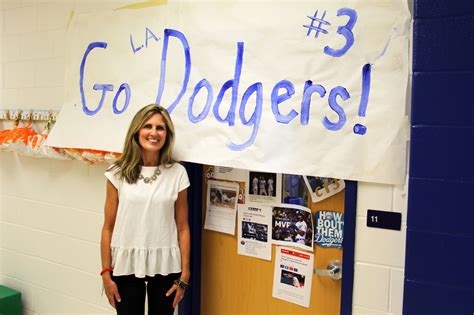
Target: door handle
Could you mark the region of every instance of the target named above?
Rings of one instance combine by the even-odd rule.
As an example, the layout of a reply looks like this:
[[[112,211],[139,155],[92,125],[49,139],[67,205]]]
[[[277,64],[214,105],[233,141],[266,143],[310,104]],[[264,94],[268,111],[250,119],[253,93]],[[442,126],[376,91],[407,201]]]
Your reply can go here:
[[[342,266],[341,262],[337,261],[331,261],[328,265],[326,269],[315,269],[314,268],[313,273],[320,276],[328,276],[333,279],[336,280],[340,280],[342,277]]]

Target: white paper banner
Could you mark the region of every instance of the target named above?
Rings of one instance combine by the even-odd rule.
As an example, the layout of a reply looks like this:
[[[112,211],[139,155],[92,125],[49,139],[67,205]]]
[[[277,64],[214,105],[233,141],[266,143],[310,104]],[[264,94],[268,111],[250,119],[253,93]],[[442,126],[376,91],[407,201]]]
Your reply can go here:
[[[123,10],[76,16],[68,34],[70,40],[66,74],[65,103],[47,144],[55,146],[121,151],[128,124],[136,111],[147,104],[157,102],[169,109],[177,129],[176,158],[188,161],[270,172],[278,172],[387,183],[402,183],[405,172],[405,152],[407,129],[405,106],[408,71],[408,40],[410,16],[405,0],[382,1],[378,0],[281,2],[170,2],[165,5],[138,10]]]

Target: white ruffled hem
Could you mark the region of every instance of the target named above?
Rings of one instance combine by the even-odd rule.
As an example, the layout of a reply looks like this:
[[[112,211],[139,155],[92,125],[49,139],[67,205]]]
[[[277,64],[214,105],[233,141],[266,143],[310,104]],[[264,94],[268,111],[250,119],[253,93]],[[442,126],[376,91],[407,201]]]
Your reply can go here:
[[[153,248],[147,249],[111,247],[113,274],[115,276],[129,275],[134,274],[137,278],[142,278],[146,276],[153,276],[157,274],[164,275],[181,272],[181,259],[179,247]]]

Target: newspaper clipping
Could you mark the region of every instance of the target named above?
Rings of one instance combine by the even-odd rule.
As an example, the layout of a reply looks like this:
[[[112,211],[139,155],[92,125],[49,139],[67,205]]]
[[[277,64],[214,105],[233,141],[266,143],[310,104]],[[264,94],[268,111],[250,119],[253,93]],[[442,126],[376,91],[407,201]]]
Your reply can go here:
[[[272,221],[271,211],[272,211],[271,207],[258,204],[252,204],[248,205],[239,205],[238,210],[238,254],[243,255],[250,256],[266,260],[271,260],[272,246],[271,247],[270,229]]]
[[[237,202],[239,186],[237,183],[225,182],[223,181],[209,180],[208,183],[206,216],[204,228],[207,229],[234,235],[235,233],[235,225],[237,206]]]
[[[274,275],[273,292],[272,296],[276,298],[297,304],[309,308],[311,291],[313,267],[314,255],[312,254],[284,247],[277,247],[276,252]]]

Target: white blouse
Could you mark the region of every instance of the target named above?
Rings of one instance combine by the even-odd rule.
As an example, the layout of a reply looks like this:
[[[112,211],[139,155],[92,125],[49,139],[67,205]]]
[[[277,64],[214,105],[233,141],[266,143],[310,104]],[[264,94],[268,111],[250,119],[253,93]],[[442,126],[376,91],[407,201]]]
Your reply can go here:
[[[157,274],[164,275],[181,272],[181,261],[175,217],[175,203],[179,192],[189,187],[190,183],[185,169],[180,163],[175,163],[169,168],[158,166],[161,172],[156,181],[147,184],[143,180],[139,180],[134,184],[129,184],[124,180],[118,179],[118,170],[104,172],[105,176],[118,189],[119,203],[111,243],[112,268],[114,276],[127,275],[133,274],[137,277],[153,276]],[[141,174],[145,177],[151,177],[155,171],[157,167],[142,167]]]

